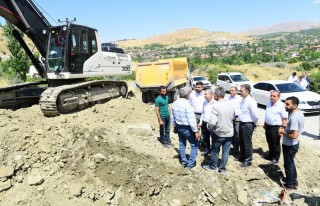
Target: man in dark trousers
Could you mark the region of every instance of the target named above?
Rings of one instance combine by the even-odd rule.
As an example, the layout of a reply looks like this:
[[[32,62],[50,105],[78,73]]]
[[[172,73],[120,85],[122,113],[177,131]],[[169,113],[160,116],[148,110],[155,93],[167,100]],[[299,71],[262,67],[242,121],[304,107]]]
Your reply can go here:
[[[247,84],[245,84],[241,86],[240,90],[240,94],[243,99],[242,100],[240,104],[239,121],[240,119],[239,130],[240,152],[240,156],[238,160],[241,162],[243,162],[239,165],[242,167],[248,167],[252,165],[253,146],[252,145],[252,136],[254,129],[256,126],[258,121],[258,117],[257,102],[252,98],[250,94],[251,90],[251,86]]]
[[[158,119],[160,130],[160,142],[164,145],[162,146],[167,147],[171,144],[170,133],[170,110],[168,102],[168,97],[166,94],[167,90],[166,87],[162,86],[159,89],[159,91],[160,95],[156,98],[155,103],[155,109],[156,115]]]
[[[266,106],[265,117],[265,121],[264,126],[266,138],[269,148],[269,154],[266,158],[266,159],[271,161],[270,164],[277,165],[279,160],[281,151],[280,142],[280,138],[278,132],[279,128],[281,127],[285,128],[287,123],[287,119],[288,115],[285,109],[285,105],[284,104],[280,99],[280,91],[274,90],[270,92],[270,100],[267,104]]]
[[[299,144],[304,125],[305,120],[304,115],[298,108],[299,103],[299,99],[296,97],[288,97],[285,102],[285,106],[286,110],[289,114],[287,125],[285,128],[280,127],[279,131],[279,135],[283,135],[283,141],[282,146],[286,179],[285,185],[286,189],[297,189],[298,187],[297,173],[294,159],[295,155],[299,148]]]

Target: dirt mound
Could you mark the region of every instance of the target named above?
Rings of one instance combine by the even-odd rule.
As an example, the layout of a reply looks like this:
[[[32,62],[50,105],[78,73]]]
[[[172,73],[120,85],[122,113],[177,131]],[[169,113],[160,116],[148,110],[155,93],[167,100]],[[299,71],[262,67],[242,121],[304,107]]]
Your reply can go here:
[[[201,163],[210,161],[198,155],[196,168],[190,172],[180,166],[178,156],[178,140],[177,135],[172,133],[174,147],[164,148],[158,141],[158,127],[153,105],[143,104],[138,93],[136,97],[128,99],[119,98],[76,113],[50,118],[44,117],[37,105],[32,107],[15,111],[5,110],[0,110],[0,205],[156,205],[277,205],[275,200],[263,194],[265,192],[275,196],[282,190],[279,184],[283,163],[281,158],[279,166],[269,165],[267,161],[260,157],[267,149],[262,127],[258,127],[254,134],[254,162],[251,168],[244,169],[239,167],[239,163],[230,155],[226,174],[214,174],[201,169]],[[302,146],[297,155],[297,163],[300,188],[296,191],[292,192],[286,200],[294,205],[315,205],[320,199],[319,153]],[[136,129],[137,133],[128,130],[129,126]]]

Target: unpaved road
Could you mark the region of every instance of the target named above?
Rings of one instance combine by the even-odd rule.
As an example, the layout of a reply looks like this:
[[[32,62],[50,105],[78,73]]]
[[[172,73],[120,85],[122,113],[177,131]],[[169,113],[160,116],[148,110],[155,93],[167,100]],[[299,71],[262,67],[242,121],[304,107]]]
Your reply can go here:
[[[259,125],[254,133],[253,139],[254,151],[252,168],[241,168],[230,153],[226,175],[216,174],[203,170],[201,164],[209,162],[209,158],[198,155],[196,168],[190,172],[180,166],[178,156],[178,138],[176,134],[171,133],[174,146],[169,148],[164,148],[158,141],[158,125],[154,110],[154,105],[142,104],[140,92],[134,91],[137,96],[130,99],[118,98],[82,111],[52,118],[47,118],[42,115],[38,105],[16,111],[0,110],[0,205],[12,206],[21,205],[43,206],[47,205],[181,205],[278,205],[275,200],[262,193],[267,192],[275,196],[281,191],[279,180],[284,170],[282,157],[278,166],[268,165],[268,161],[259,157],[267,152],[267,147],[263,128]],[[301,148],[296,157],[300,189],[288,193],[287,202],[291,205],[315,205],[320,203],[320,155],[319,150],[310,149],[303,137]],[[141,129],[136,133],[127,133],[128,129],[138,125]],[[309,120],[314,123],[317,117],[307,117],[306,129],[309,125]],[[307,134],[315,134],[312,125]],[[320,143],[308,137],[315,144]],[[259,109],[262,116],[264,110]]]

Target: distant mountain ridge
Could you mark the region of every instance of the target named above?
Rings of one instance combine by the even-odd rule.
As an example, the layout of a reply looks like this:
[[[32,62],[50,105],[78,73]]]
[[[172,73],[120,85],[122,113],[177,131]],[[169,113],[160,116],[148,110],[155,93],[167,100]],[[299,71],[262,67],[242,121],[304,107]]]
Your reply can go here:
[[[243,33],[245,34],[252,35],[258,35],[274,33],[283,32],[295,32],[299,31],[304,30],[315,28],[319,28],[320,26],[320,22],[299,21],[295,22],[281,23],[266,27],[260,27],[244,31]]]
[[[216,31],[212,32],[199,28],[188,28],[162,34],[152,36],[147,38],[139,39],[131,39],[118,41],[114,42],[121,47],[125,48],[132,47],[142,47],[148,44],[156,43],[172,47],[191,46],[197,47],[201,47],[206,46],[213,43],[213,42],[218,43],[228,42],[229,43],[242,43],[250,41],[254,39],[254,36],[259,35],[282,32],[295,32],[308,29],[320,27],[320,22],[298,21],[296,22],[292,22],[276,24],[271,26],[265,27],[261,27],[248,30],[238,33],[232,33],[220,31]]]

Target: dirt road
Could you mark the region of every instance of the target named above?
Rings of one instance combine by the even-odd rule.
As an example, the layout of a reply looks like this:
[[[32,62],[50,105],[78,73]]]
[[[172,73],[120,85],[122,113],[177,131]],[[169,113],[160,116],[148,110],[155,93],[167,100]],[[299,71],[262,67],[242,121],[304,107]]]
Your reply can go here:
[[[226,175],[216,174],[201,169],[201,164],[209,161],[209,157],[205,158],[198,155],[196,168],[190,172],[180,166],[178,156],[178,138],[176,134],[170,133],[175,147],[165,148],[158,142],[158,127],[153,105],[143,104],[139,93],[135,92],[137,96],[130,99],[116,99],[76,113],[50,118],[43,117],[38,105],[32,107],[15,111],[5,110],[0,110],[0,205],[137,205],[268,205],[277,205],[274,199],[264,195],[264,191],[276,196],[282,191],[279,183],[283,170],[283,162],[282,157],[278,166],[268,165],[268,162],[260,157],[267,149],[263,128],[258,126],[253,137],[254,151],[252,167],[243,170],[230,154]],[[303,143],[296,157],[300,187],[298,190],[290,192],[287,200],[290,205],[314,205],[320,203],[320,160],[319,150],[315,151]],[[136,133],[132,132],[128,134],[128,128],[138,128]],[[309,134],[314,134],[312,129]]]

